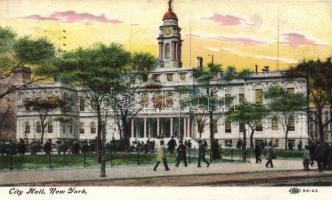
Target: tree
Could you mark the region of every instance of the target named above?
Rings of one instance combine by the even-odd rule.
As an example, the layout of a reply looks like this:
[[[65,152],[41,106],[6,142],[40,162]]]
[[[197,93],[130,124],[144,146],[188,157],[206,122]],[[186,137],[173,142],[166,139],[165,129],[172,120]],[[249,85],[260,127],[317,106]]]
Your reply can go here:
[[[145,107],[144,101],[146,101],[140,92],[140,88],[141,86],[139,80],[147,81],[147,74],[155,67],[156,61],[155,57],[151,53],[139,52],[133,54],[132,58],[129,64],[128,71],[124,71],[120,74],[119,79],[121,83],[121,87],[117,87],[116,89],[112,91],[112,107],[115,112],[115,119],[119,127],[121,137],[124,141],[127,147],[129,147],[130,129],[130,123],[133,118]]]
[[[267,109],[264,105],[260,104],[256,104],[247,102],[245,102],[235,107],[237,108],[233,109],[230,109],[226,114],[228,120],[233,121],[239,122],[239,124],[243,124],[248,126],[249,127],[251,131],[250,136],[250,148],[254,148],[253,136],[254,136],[255,131],[258,126],[261,126],[261,123],[257,123],[262,121],[265,116],[267,116],[269,113]],[[246,139],[246,131],[244,127],[243,134],[243,140],[245,143]]]
[[[95,112],[97,116],[97,161],[101,162],[101,155],[100,151],[101,147],[102,117],[103,100],[106,95],[110,95],[111,90],[116,91],[123,87],[120,77],[128,68],[130,61],[130,55],[120,44],[113,43],[109,45],[100,44],[85,49],[79,48],[70,52],[64,53],[54,69],[49,69],[45,72],[53,74],[57,73],[62,80],[68,82],[79,85],[86,89],[86,97],[91,107]]]
[[[271,111],[281,115],[282,117],[282,123],[285,133],[285,148],[287,151],[288,143],[288,131],[293,130],[295,121],[294,121],[296,117],[299,113],[300,112],[305,110],[306,102],[306,98],[304,94],[302,93],[295,93],[289,92],[281,87],[282,86],[273,86],[269,87],[267,92],[265,92],[265,98],[269,99],[268,107]]]
[[[54,59],[54,47],[48,40],[41,38],[33,39],[26,37],[17,38],[16,33],[8,27],[0,27],[0,108],[0,112],[3,118],[1,120],[1,129],[0,134],[6,134],[6,137],[10,136],[10,132],[14,133],[16,128],[15,122],[15,106],[11,104],[15,101],[14,93],[21,89],[25,88],[29,85],[37,81],[42,80],[47,77],[34,77],[30,80],[18,81],[13,76],[14,69],[15,70],[26,65],[33,65],[33,72],[42,69],[46,65],[51,65]]]
[[[41,132],[41,142],[43,143],[44,136],[45,130],[47,126],[53,119],[51,115],[50,115],[52,111],[54,111],[57,109],[62,109],[60,110],[65,111],[69,108],[66,107],[69,105],[68,99],[61,99],[57,97],[54,97],[50,99],[48,97],[47,99],[41,98],[36,98],[29,100],[25,101],[24,104],[26,108],[34,112],[37,112],[39,117],[40,127],[37,126],[37,132]]]
[[[242,71],[243,72],[238,73],[234,67],[230,66],[223,72],[221,65],[217,64],[209,63],[206,68],[199,68],[194,71],[193,76],[196,80],[198,84],[196,91],[193,91],[193,95],[197,94],[197,97],[193,96],[191,102],[193,105],[197,104],[207,112],[209,113],[210,141],[210,147],[212,147],[214,142],[214,122],[218,120],[213,118],[219,114],[216,112],[219,108],[220,103],[228,107],[232,102],[232,97],[230,96],[220,97],[217,95],[218,91],[224,87],[228,82],[234,79],[243,78],[246,76],[250,75],[250,71],[246,70]],[[202,99],[198,94],[202,93],[204,94]],[[211,157],[214,158],[213,152],[211,152]]]
[[[307,86],[308,104],[307,109],[307,113],[309,120],[313,122],[318,128],[319,132],[319,137],[320,141],[324,143],[324,129],[332,122],[332,118],[324,122],[323,115],[323,109],[329,105],[332,111],[332,65],[331,58],[327,58],[327,59],[323,61],[319,59],[315,60],[305,60],[300,63],[295,67],[289,69],[286,75],[290,78],[296,78],[301,77],[306,78]],[[309,105],[313,105],[313,110],[309,110]],[[313,138],[315,136],[310,136]]]
[[[6,27],[4,28],[0,26],[0,80],[1,84],[0,99],[4,98],[7,95],[14,93],[18,90],[25,87],[30,84],[37,81],[44,79],[46,77],[40,77],[30,81],[23,83],[16,83],[7,80],[12,78],[11,77],[14,68],[30,64],[35,66],[35,71],[42,70],[46,66],[51,66],[55,58],[55,49],[52,43],[50,43],[47,39],[41,38],[36,39],[32,39],[26,36],[21,38],[16,39],[16,35],[10,28]]]
[[[152,70],[154,68],[156,61],[156,59],[152,54],[143,52],[138,52],[140,53],[134,53],[132,57],[132,69],[136,71],[138,76],[140,76],[141,80],[142,80],[145,82],[147,81],[148,77],[148,72]]]

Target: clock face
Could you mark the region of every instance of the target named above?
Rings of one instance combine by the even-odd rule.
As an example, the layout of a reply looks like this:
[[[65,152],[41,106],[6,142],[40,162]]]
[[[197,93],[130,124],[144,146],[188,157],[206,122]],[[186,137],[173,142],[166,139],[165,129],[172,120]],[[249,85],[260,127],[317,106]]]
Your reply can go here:
[[[166,27],[163,32],[164,32],[165,35],[170,35],[172,33],[172,29],[170,27]]]

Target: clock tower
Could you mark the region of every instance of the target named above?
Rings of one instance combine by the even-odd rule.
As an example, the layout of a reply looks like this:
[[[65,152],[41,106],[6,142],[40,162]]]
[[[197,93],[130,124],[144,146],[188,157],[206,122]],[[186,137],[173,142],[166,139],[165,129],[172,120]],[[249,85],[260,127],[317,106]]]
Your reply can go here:
[[[159,37],[157,38],[159,46],[159,58],[158,58],[160,65],[160,67],[169,68],[180,68],[182,67],[181,56],[181,48],[182,44],[181,35],[180,33],[181,29],[178,25],[178,19],[175,13],[173,12],[172,7],[172,0],[169,0],[168,5],[169,3],[168,11],[164,14],[163,19],[163,23],[160,27]]]

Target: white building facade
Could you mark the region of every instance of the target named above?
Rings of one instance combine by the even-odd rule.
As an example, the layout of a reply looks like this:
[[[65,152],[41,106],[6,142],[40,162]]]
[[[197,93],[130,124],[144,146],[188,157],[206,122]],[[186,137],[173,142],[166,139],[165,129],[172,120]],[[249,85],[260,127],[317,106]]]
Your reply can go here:
[[[164,15],[158,38],[159,52],[157,68],[148,73],[148,81],[135,83],[140,85],[137,96],[138,100],[143,108],[131,121],[130,135],[132,141],[137,139],[145,141],[149,138],[157,141],[161,139],[168,141],[171,137],[187,139],[194,139],[199,137],[196,121],[189,109],[180,107],[180,93],[175,89],[179,86],[199,87],[199,85],[193,78],[192,74],[195,67],[182,67],[181,56],[181,49],[182,45],[181,32],[176,14],[170,8]],[[34,97],[51,98],[55,96],[63,98],[68,97],[72,99],[71,110],[64,112],[59,109],[50,113],[50,121],[45,134],[45,139],[94,139],[97,135],[97,116],[89,105],[84,90],[79,87],[59,82],[48,84],[36,84],[18,92],[16,101],[18,106],[17,113],[17,138],[39,139],[40,135],[38,113],[27,110],[24,106],[25,99]],[[235,105],[245,101],[265,104],[267,100],[263,96],[263,92],[273,85],[278,85],[290,91],[306,93],[306,84],[305,79],[300,78],[292,80],[286,80],[281,72],[269,72],[267,68],[262,72],[256,72],[245,80],[232,80],[218,90],[217,96],[233,96]],[[229,109],[220,104],[217,110],[218,120],[214,122],[215,137],[222,146],[235,147],[238,140],[242,137],[244,127],[249,139],[249,128],[241,126],[237,123],[227,121],[225,113]],[[284,148],[285,129],[282,116],[276,113],[262,120],[261,127],[256,129],[254,137],[255,142],[265,142],[275,138],[280,148]],[[308,137],[308,122],[306,112],[298,112],[293,119],[293,123],[288,135],[289,142],[293,143],[293,147],[300,141],[306,145]],[[106,129],[106,137],[109,142],[112,138],[119,139],[119,128],[115,122],[110,111],[107,116]],[[209,140],[210,130],[208,122],[200,138]],[[198,68],[203,64],[198,60]]]

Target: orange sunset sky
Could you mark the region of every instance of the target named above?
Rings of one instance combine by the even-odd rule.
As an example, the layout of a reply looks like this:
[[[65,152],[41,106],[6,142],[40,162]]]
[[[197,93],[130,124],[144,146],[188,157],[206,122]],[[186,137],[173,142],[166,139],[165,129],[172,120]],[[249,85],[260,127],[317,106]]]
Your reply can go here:
[[[206,61],[212,59],[208,55],[213,54],[216,62],[224,66],[233,65],[240,68],[247,67],[253,69],[256,63],[260,66],[269,65],[273,69],[277,69],[278,41],[279,36],[279,54],[280,68],[291,66],[304,59],[325,58],[332,55],[332,0],[173,0],[173,10],[179,18],[179,25],[182,29],[183,49],[183,59],[184,67],[194,66],[196,56],[203,56]],[[126,49],[134,51],[148,51],[157,56],[157,40],[159,27],[162,23],[162,18],[168,7],[167,0],[0,0],[0,26],[11,26],[19,35],[30,35],[34,37],[48,37],[56,47],[60,47],[68,51],[80,46],[87,47],[96,43],[106,43],[117,42],[124,45]],[[279,11],[279,35],[278,33],[278,9]],[[190,38],[191,40],[191,59],[190,56]]]

